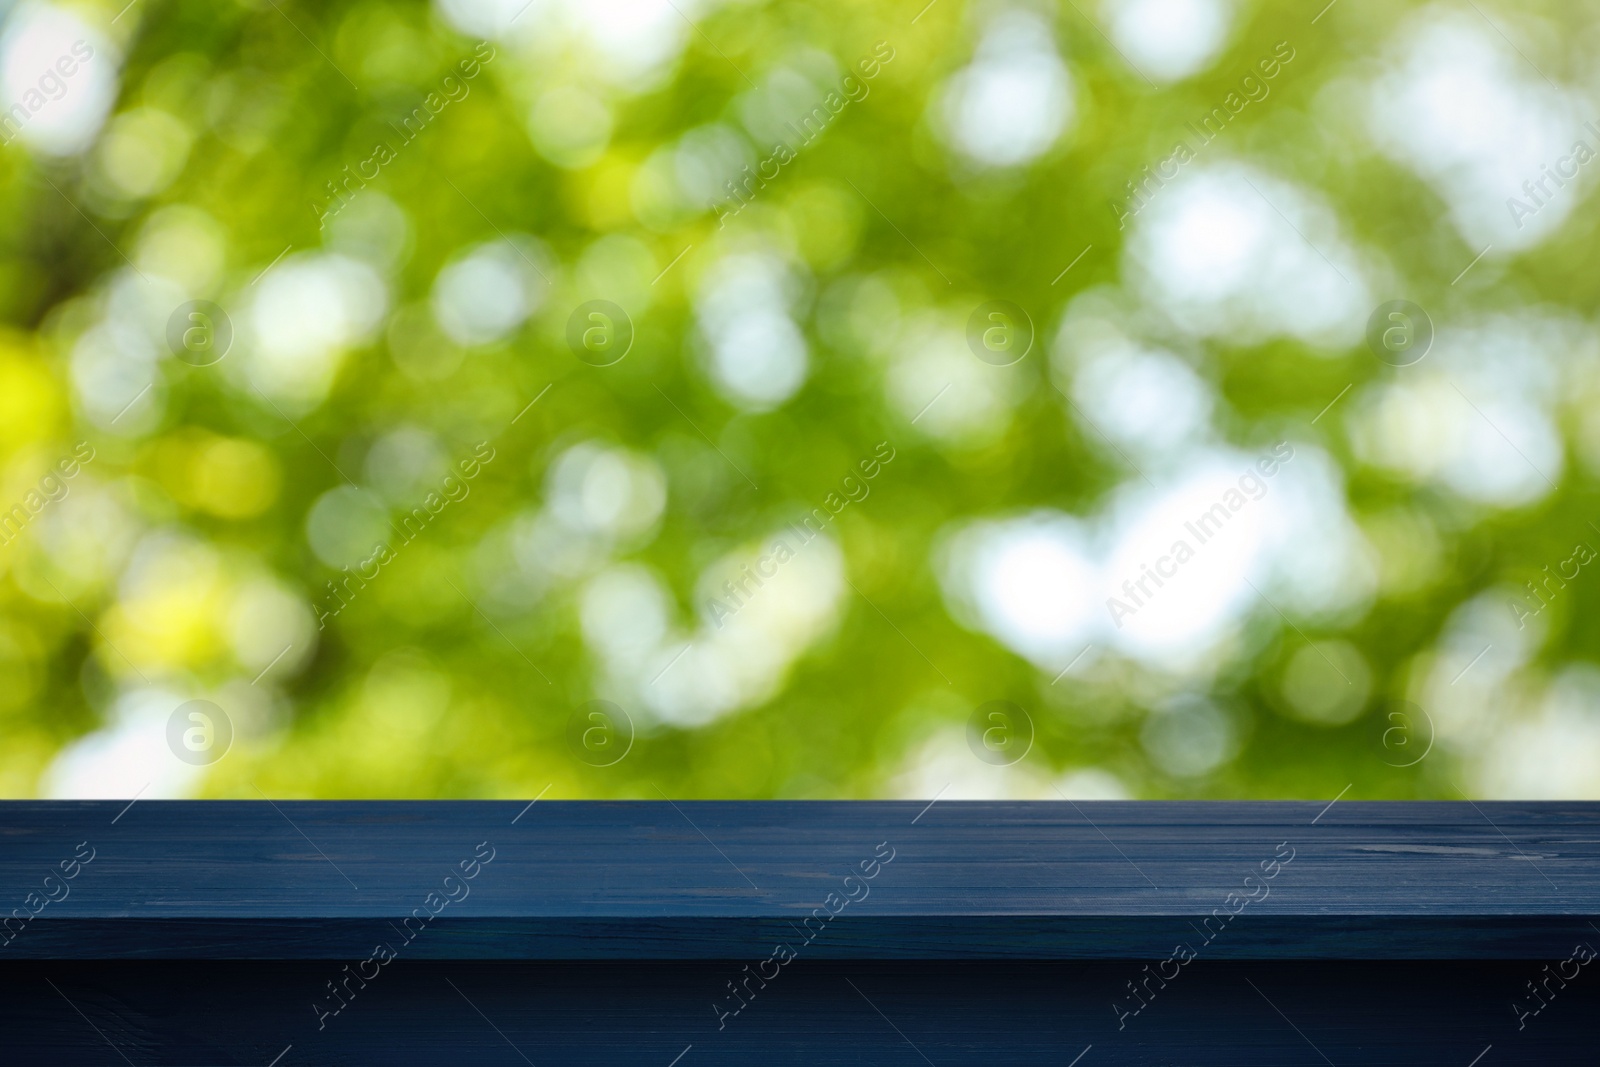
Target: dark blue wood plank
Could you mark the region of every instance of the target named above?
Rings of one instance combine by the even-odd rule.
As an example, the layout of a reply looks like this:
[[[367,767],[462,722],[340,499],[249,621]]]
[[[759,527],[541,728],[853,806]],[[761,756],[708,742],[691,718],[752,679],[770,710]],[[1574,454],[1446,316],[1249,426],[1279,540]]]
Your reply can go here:
[[[1568,983],[1550,982],[1544,1009],[1523,1016],[1545,962],[1322,962],[1192,963],[1164,987],[1156,984],[1139,1014],[1125,1015],[1142,966],[1130,961],[1081,961],[1067,964],[829,961],[792,961],[736,1015],[723,1016],[743,963],[634,962],[629,964],[396,961],[365,986],[353,983],[338,1015],[325,1014],[342,965],[332,962],[46,962],[0,965],[0,1027],[7,1063],[74,1065],[436,1065],[608,1067],[813,1067],[817,1064],[869,1064],[881,1067],[1115,1067],[1122,1065],[1206,1065],[1291,1067],[1440,1064],[1454,1067],[1593,1063],[1593,1019],[1600,1006],[1600,977],[1590,965]]]
[[[1166,958],[1181,941],[1208,960],[1309,958],[1558,958],[1600,913],[1600,804],[1578,803],[1248,803],[554,802],[137,802],[7,803],[0,808],[0,914],[34,915],[12,920],[0,958],[367,958],[380,943],[406,959],[765,959],[779,942],[810,958]]]

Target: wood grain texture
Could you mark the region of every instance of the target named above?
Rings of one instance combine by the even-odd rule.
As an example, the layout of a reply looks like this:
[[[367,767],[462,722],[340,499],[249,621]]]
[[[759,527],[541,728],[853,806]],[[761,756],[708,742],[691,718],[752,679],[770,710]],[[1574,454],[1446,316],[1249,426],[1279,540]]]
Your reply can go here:
[[[8,802],[0,806],[0,914],[29,912],[42,879],[87,841],[96,855],[70,882],[70,893],[13,930],[0,958],[363,959],[421,908],[397,954],[407,959],[765,959],[780,940],[811,959],[1163,959],[1184,939],[1206,960],[1339,958],[1488,959],[1559,958],[1600,923],[1600,804],[1572,803],[1025,802],[541,802],[519,802]],[[470,894],[433,914],[429,899],[485,842],[495,855],[466,886]],[[868,880],[861,870],[886,848],[894,855]],[[846,892],[866,893],[827,917]]]
[[[1600,1006],[1600,975],[1585,970],[1522,1027],[1512,1006],[1539,971],[1538,963],[1195,962],[1130,1019],[1113,1009],[1140,968],[1134,962],[1009,963],[806,961],[793,962],[736,1017],[722,1019],[712,1008],[740,967],[728,964],[399,961],[350,999],[339,1015],[321,1019],[313,1008],[340,967],[327,961],[233,963],[167,961],[0,964],[0,1025],[7,1063],[110,1067],[169,1065],[437,1065],[617,1067],[813,1067],[824,1064],[888,1067],[1195,1067],[1305,1067],[1371,1065],[1482,1067],[1594,1063],[1593,1019]]]

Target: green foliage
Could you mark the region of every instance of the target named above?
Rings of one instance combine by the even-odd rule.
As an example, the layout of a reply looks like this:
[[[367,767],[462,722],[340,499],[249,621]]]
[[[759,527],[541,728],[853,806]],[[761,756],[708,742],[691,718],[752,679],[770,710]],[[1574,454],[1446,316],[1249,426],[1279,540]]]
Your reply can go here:
[[[1395,373],[1358,342],[1332,352],[1287,335],[1201,338],[1187,352],[1214,397],[1217,434],[1251,456],[1284,436],[1327,451],[1344,471],[1347,509],[1365,532],[1379,580],[1364,609],[1338,616],[1251,609],[1209,671],[1182,673],[1098,647],[1078,671],[1037,663],[958,621],[940,584],[940,554],[960,523],[1044,508],[1088,516],[1140,475],[1069,402],[1058,331],[1075,296],[1124,283],[1130,270],[1118,214],[1127,189],[1282,40],[1297,57],[1152,204],[1204,167],[1242,159],[1326,198],[1347,237],[1386,256],[1391,278],[1441,325],[1487,308],[1590,306],[1593,211],[1583,206],[1537,250],[1450,281],[1480,251],[1457,234],[1437,193],[1344,126],[1325,129],[1331,91],[1391,44],[1407,13],[1342,3],[1313,25],[1300,5],[1242,11],[1222,52],[1196,76],[1154,89],[1085,20],[1093,5],[1044,8],[1072,82],[1075,118],[1048,150],[1020,167],[985,168],[952,150],[936,116],[939,87],[971,61],[990,8],[942,0],[916,18],[915,4],[733,4],[695,11],[681,53],[656,80],[625,86],[604,49],[551,26],[542,1],[470,79],[460,71],[479,43],[420,2],[142,2],[112,24],[110,6],[83,14],[124,55],[112,115],[94,148],[58,160],[14,142],[1,153],[0,458],[8,507],[81,440],[96,451],[69,491],[0,551],[0,791],[25,796],[50,787],[50,764],[93,733],[161,736],[167,707],[200,696],[221,705],[236,729],[227,757],[170,788],[206,796],[444,797],[583,796],[871,797],[915,790],[913,768],[987,700],[1012,700],[1030,713],[1037,739],[1002,791],[1045,796],[1069,772],[1104,769],[1134,796],[1311,796],[1454,796],[1451,774],[1493,759],[1465,742],[1409,768],[1384,744],[1394,700],[1419,699],[1453,612],[1475,595],[1530,578],[1594,536],[1592,478],[1577,457],[1584,425],[1563,415],[1566,461],[1557,490],[1524,507],[1488,508],[1362,460],[1345,414]],[[768,691],[702,723],[658,715],[630,701],[579,622],[585,585],[612,563],[644,564],[666,583],[673,632],[710,634],[702,575],[820,506],[882,441],[897,454],[832,524],[847,581],[817,632],[784,661]],[[724,227],[710,205],[661,205],[661,151],[711,123],[738,130],[780,66],[852,68],[882,41],[894,59]],[[318,628],[337,571],[309,532],[315,506],[343,485],[373,486],[374,447],[405,426],[430,436],[451,471],[486,441],[494,454],[415,539],[387,538],[393,559]],[[972,307],[998,297],[1025,307],[1038,333],[1027,359],[988,372],[1014,400],[990,432],[941,439],[896,405],[885,343],[920,315],[959,338]],[[315,343],[262,362],[262,292],[326,253],[380,196],[404,215],[382,260],[383,317],[329,347],[326,388],[271,378]],[[737,403],[714,380],[696,302],[727,255],[769,248],[791,265],[792,312],[809,352],[804,386],[768,411]],[[122,315],[161,338],[167,310],[192,297],[221,305],[238,339],[220,363],[193,367],[157,348],[152,391],[118,421],[86,412],[73,355],[97,326]],[[528,534],[552,496],[552,463],[586,440],[621,446],[665,476],[659,520],[593,550]],[[505,337],[465,347],[444,335],[430,310],[440,271],[476,245],[508,240],[541,305]],[[1338,725],[1308,723],[1285,703],[1283,677],[1297,651],[1334,638],[1350,643],[1371,677],[1360,711]],[[1151,710],[1182,691],[1212,700],[1231,723],[1233,755],[1198,776],[1174,774],[1151,756]],[[176,121],[184,135],[170,182],[132,193],[112,142],[144,108]],[[1532,680],[1594,654],[1587,570],[1547,608]],[[572,309],[599,297],[624,306],[636,333],[625,359],[606,367],[581,361],[565,341]],[[621,702],[637,735],[619,762],[596,768],[569,741],[572,714],[594,697]],[[398,126],[453,76],[466,86],[408,143]],[[337,213],[329,185],[376,159],[380,143],[393,155]],[[385,503],[391,530],[440,483],[438,473]],[[548,93],[566,85],[601,103],[613,129],[596,147],[588,105]],[[163,252],[175,205],[195,211]],[[280,662],[259,644],[282,632],[292,646]],[[222,261],[208,276],[203,261],[209,225]],[[529,134],[542,99],[557,133]],[[145,131],[124,152],[159,151]],[[191,287],[160,280],[193,268]],[[127,710],[140,692],[158,712]]]

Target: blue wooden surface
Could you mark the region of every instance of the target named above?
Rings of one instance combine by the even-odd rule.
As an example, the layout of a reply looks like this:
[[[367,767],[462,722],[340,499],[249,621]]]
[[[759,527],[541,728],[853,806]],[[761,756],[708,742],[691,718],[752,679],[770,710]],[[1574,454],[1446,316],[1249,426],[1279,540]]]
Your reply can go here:
[[[1600,805],[1581,803],[1266,803],[564,802],[544,800],[528,808],[525,802],[10,802],[0,805],[0,914],[34,911],[39,884],[87,842],[95,857],[28,921],[13,919],[0,959],[363,959],[414,915],[401,955],[408,959],[765,959],[780,940],[810,959],[1164,959],[1180,939],[1196,942],[1207,960],[1339,958],[1558,958],[1600,918]],[[469,882],[458,876],[486,842],[495,855]],[[432,912],[453,871],[460,899]],[[861,894],[828,920],[830,895]],[[861,871],[886,849],[894,854],[869,880]]]
[[[1592,964],[1520,1026],[1512,1004],[1531,1002],[1524,983],[1539,976],[1544,962],[1194,962],[1131,1019],[1112,1009],[1141,968],[1134,962],[1011,963],[819,961],[801,957],[722,1025],[713,1007],[739,963],[636,962],[607,964],[400,960],[351,997],[337,1016],[319,1017],[312,1005],[328,1002],[326,982],[342,973],[336,962],[103,962],[0,964],[0,1063],[104,1066],[204,1065],[482,1065],[486,1067],[814,1067],[819,1064],[903,1067],[1088,1067],[1211,1065],[1234,1067],[1582,1065],[1595,1063],[1593,1021],[1600,1006],[1600,978]]]

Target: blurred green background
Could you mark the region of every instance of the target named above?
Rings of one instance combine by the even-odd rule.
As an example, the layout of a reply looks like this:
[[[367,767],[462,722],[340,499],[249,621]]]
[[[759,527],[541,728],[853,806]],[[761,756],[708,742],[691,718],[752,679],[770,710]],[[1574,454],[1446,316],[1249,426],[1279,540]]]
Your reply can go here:
[[[0,793],[9,796],[535,797],[1577,797],[1600,791],[1600,677],[1591,560],[1600,541],[1600,346],[1591,309],[1600,85],[1592,4],[1270,5],[1229,0],[1084,0],[1068,3],[451,0],[116,2],[0,4],[0,309]]]

